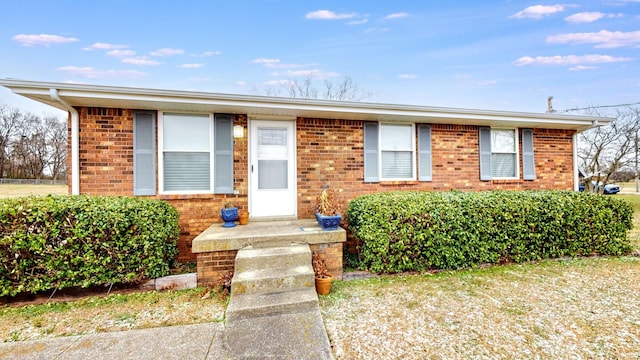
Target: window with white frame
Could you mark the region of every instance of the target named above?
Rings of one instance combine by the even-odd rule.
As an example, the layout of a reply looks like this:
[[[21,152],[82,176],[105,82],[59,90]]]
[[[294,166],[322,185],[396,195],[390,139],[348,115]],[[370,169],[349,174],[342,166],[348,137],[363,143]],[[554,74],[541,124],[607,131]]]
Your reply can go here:
[[[517,129],[491,129],[491,174],[492,178],[518,178],[518,160],[517,151],[518,147],[517,140]]]
[[[414,158],[415,150],[415,132],[413,124],[380,124],[380,170],[381,179],[386,180],[410,180],[415,179],[415,162]]]
[[[187,114],[163,113],[161,117],[161,157],[159,161],[162,167],[161,188],[163,192],[195,193],[212,191],[211,167],[212,161],[213,133],[211,116],[207,114]]]

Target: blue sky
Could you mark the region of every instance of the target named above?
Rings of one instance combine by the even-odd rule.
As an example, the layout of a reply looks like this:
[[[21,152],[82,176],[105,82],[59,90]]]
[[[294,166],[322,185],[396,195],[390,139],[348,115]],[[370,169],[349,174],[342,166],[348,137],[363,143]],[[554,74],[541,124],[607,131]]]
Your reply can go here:
[[[283,82],[311,77],[321,89],[324,79],[337,83],[347,75],[372,96],[367,101],[376,102],[500,110],[545,112],[547,96],[554,96],[554,108],[558,110],[580,107],[640,102],[640,0],[611,0],[564,2],[544,1],[300,1],[279,0],[249,1],[181,1],[169,2],[140,0],[76,1],[21,0],[2,2],[3,20],[0,27],[0,78],[246,94],[252,94]],[[39,113],[54,111],[19,98],[3,88],[0,92],[0,103]]]

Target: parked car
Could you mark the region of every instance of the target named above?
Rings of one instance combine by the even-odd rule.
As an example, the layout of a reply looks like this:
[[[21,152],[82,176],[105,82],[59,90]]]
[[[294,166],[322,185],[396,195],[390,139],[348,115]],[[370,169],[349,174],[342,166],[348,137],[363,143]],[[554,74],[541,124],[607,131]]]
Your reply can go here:
[[[620,190],[620,186],[615,184],[605,184],[602,193],[605,194],[617,194]],[[593,185],[593,189],[597,189],[598,191],[602,189],[603,185],[600,181],[597,185],[596,187],[596,181],[593,181],[592,184]],[[582,182],[579,185],[579,191],[585,191],[585,186]]]

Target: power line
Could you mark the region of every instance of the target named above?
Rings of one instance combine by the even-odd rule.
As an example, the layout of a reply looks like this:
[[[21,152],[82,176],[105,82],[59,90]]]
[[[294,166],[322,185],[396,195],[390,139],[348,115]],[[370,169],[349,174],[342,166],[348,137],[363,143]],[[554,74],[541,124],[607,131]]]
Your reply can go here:
[[[586,110],[600,108],[608,108],[626,106],[640,105],[640,101],[635,103],[630,103],[613,105],[609,105],[593,106],[581,108],[574,108],[556,111],[554,112],[562,112],[564,113],[572,111]]]

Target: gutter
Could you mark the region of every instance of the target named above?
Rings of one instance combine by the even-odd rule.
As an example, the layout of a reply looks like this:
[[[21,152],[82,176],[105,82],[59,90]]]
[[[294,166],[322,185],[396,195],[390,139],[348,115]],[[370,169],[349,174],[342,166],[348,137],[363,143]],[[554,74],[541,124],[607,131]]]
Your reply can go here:
[[[51,99],[61,104],[71,115],[71,170],[72,178],[71,195],[80,195],[79,156],[79,115],[76,109],[75,109],[66,102],[60,98],[58,89],[54,88],[49,88],[49,95]]]
[[[603,126],[598,119],[592,120],[592,125],[586,128],[581,130],[577,130],[572,139],[573,145],[573,160],[574,158],[573,164],[574,186],[574,191],[579,191],[579,179],[578,156],[578,135],[582,132],[586,131],[593,128]]]

